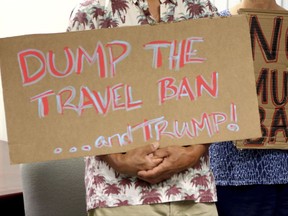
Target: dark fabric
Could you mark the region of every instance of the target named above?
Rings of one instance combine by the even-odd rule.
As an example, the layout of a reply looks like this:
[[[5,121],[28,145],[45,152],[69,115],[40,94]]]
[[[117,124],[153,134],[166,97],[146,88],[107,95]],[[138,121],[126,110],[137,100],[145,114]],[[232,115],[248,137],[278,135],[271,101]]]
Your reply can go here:
[[[12,215],[23,216],[25,215],[24,208],[23,194],[21,193],[14,193],[16,194],[0,195],[0,211],[2,212],[1,215]]]
[[[288,187],[287,183],[282,185],[260,185],[238,186],[217,186],[218,201],[216,204],[219,216],[288,216]]]

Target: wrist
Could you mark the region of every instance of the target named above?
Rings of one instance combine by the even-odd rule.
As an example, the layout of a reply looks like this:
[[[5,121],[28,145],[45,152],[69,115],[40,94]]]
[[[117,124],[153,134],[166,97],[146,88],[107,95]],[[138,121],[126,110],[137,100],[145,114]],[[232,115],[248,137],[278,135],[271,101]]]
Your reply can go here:
[[[200,158],[206,154],[207,154],[208,150],[210,145],[208,144],[197,144],[195,145],[187,146],[186,149],[188,155],[190,159],[190,167],[196,165],[200,160]]]
[[[208,151],[210,144],[193,144],[195,145],[185,146],[187,150],[193,154],[194,151],[194,153],[197,152],[199,154],[201,154],[201,156],[205,154],[207,151],[208,153]]]
[[[109,154],[100,156],[100,158],[104,161],[117,172],[119,173],[123,173],[124,172],[123,167],[125,167],[124,162],[124,154],[120,153],[117,153],[113,154]]]

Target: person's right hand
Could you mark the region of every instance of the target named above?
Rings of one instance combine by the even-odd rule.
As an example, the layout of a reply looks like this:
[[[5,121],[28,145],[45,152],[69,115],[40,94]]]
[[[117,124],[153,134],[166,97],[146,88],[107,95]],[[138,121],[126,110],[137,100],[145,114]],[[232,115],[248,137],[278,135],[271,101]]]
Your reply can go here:
[[[159,147],[159,143],[151,143],[153,144],[143,146],[129,151],[125,153],[119,153],[104,155],[100,156],[101,159],[105,161],[114,169],[119,173],[124,174],[131,176],[137,176],[137,173],[142,170],[148,170],[152,169],[157,166],[163,161],[163,157],[158,157],[153,154]]]
[[[170,178],[174,175],[196,165],[200,162],[200,158],[206,153],[208,152],[209,144],[196,144],[198,145],[182,146],[171,146],[159,149],[160,150],[155,151],[154,156],[162,157],[163,159],[162,163],[158,166],[152,169],[148,170],[143,170],[138,172],[138,178],[139,178],[151,184],[155,184],[163,181]]]

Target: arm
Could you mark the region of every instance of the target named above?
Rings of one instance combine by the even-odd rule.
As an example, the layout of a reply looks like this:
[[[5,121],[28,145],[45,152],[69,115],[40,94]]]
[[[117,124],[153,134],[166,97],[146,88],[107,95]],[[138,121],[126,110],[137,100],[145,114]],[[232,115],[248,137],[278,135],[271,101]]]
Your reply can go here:
[[[158,166],[150,170],[143,170],[138,172],[138,177],[152,184],[158,183],[169,178],[175,174],[185,170],[198,164],[201,158],[208,150],[210,144],[200,144],[198,145],[193,145],[185,147],[183,146],[177,146],[167,147],[162,149],[158,149],[158,150],[154,152],[155,156],[164,157],[162,163]]]

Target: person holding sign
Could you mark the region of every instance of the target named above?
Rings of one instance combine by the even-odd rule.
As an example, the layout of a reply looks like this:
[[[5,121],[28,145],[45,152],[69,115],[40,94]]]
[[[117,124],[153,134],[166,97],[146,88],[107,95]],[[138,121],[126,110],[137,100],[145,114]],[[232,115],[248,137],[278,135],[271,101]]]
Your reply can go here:
[[[85,177],[88,215],[92,216],[125,215],[151,216],[156,215],[193,215],[214,216],[218,215],[215,204],[216,198],[215,181],[209,166],[208,149],[209,145],[203,144],[189,146],[174,146],[159,148],[158,142],[129,151],[124,154],[120,153],[86,158],[86,172]],[[148,24],[153,25],[159,22],[171,22],[197,18],[218,16],[217,10],[209,0],[201,0],[195,1],[183,0],[84,0],[72,13],[68,31],[76,31]]]
[[[258,149],[246,149],[240,150],[235,147],[232,142],[224,142],[211,145],[210,152],[211,166],[215,176],[217,188],[217,194],[218,198],[217,207],[219,215],[224,216],[284,216],[288,215],[288,153],[286,150]],[[224,16],[236,15],[241,8],[257,9],[286,10],[278,5],[275,0],[244,0],[232,8],[220,13]]]

